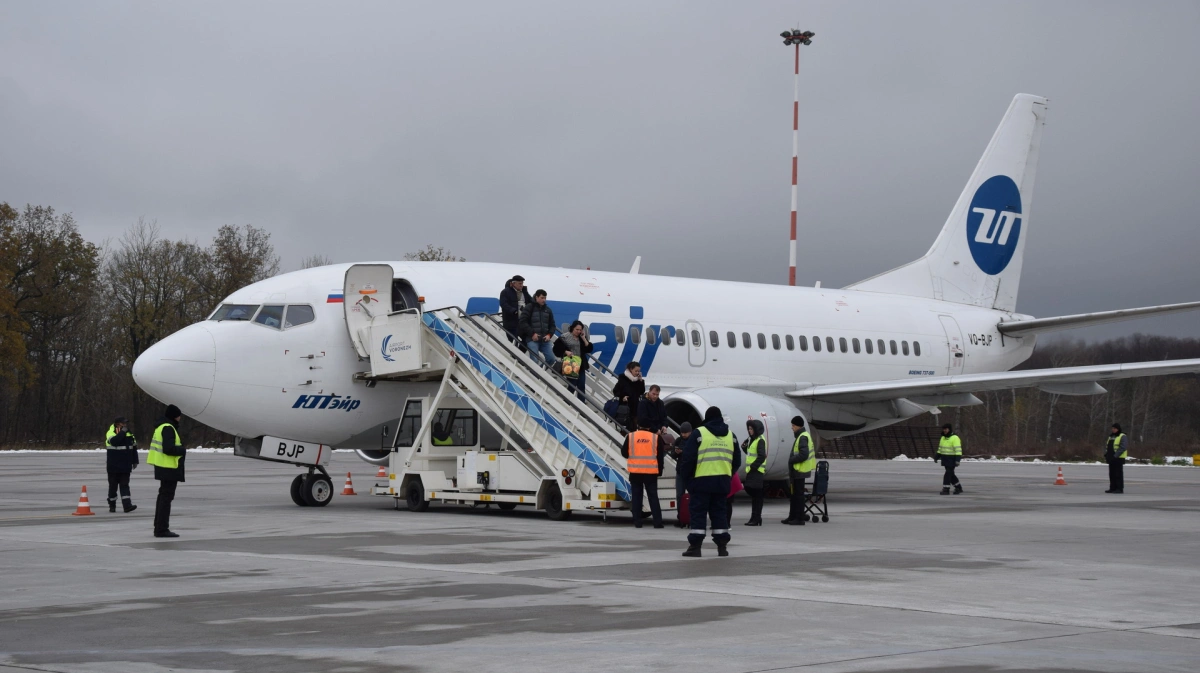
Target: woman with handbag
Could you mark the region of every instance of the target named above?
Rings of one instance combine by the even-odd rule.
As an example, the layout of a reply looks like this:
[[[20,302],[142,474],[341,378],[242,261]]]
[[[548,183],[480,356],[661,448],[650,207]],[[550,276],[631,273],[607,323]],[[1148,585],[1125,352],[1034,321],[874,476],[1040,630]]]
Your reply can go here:
[[[589,368],[587,355],[593,351],[593,345],[587,337],[584,325],[580,320],[576,320],[570,326],[556,341],[553,348],[554,355],[562,359],[563,374],[566,379],[571,390],[576,391],[579,399],[583,400],[586,381],[586,372]]]
[[[617,404],[617,410],[613,417],[631,432],[636,430],[636,406],[646,390],[646,385],[641,376],[641,367],[639,362],[633,361],[628,364],[625,370],[618,378],[612,392]]]

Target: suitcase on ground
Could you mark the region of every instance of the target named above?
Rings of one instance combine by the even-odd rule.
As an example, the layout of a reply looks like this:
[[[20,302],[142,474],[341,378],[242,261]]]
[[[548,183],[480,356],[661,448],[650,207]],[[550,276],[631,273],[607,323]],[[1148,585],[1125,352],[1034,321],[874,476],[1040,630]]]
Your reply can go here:
[[[690,511],[689,507],[690,503],[690,494],[685,492],[683,495],[681,500],[677,502],[677,512],[680,523],[685,527],[690,525]]]

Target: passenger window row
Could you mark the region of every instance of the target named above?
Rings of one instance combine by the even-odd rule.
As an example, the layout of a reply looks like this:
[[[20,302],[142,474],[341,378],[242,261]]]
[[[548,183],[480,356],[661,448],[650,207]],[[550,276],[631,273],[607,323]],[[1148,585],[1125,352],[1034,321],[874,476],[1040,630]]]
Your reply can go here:
[[[899,340],[865,339],[840,337],[836,340],[831,336],[822,337],[812,336],[811,343],[813,352],[848,352],[887,355],[910,355],[921,356],[921,344],[916,341]],[[801,335],[795,338],[791,335],[770,334],[770,341],[772,349],[794,351],[798,345],[800,351],[808,351],[810,346],[809,336]],[[663,327],[658,332],[647,328],[645,335],[647,344],[654,345],[659,340],[664,347],[672,342],[669,330],[674,330],[676,343],[681,346],[685,345],[685,335],[682,329]],[[768,337],[763,333],[757,333],[753,338],[750,332],[741,332],[740,341],[743,348],[752,349],[755,345],[762,350],[767,349]],[[726,334],[726,343],[728,348],[738,348],[739,337],[735,332],[729,330]],[[630,327],[629,337],[633,344],[639,344],[643,335],[640,327]],[[626,336],[624,327],[614,326],[614,337],[617,343],[624,344]],[[718,331],[712,330],[708,333],[710,347],[716,348],[721,345]],[[691,338],[694,346],[701,346],[701,333],[692,329]]]
[[[839,337],[836,341],[832,336],[823,337],[813,336],[811,342],[813,352],[836,352],[847,353],[851,351],[857,354],[864,351],[869,355],[877,351],[882,356],[889,352],[893,355],[921,355],[921,344],[916,341],[910,342],[906,340],[897,341],[892,339],[886,343],[882,338],[877,340]],[[788,351],[795,350],[798,343],[800,351],[809,351],[809,337],[802,335],[794,339],[792,335],[784,335],[782,343],[779,334],[772,334],[770,338],[771,346],[774,350],[780,350],[785,346]],[[742,332],[740,340],[743,348],[750,349],[756,344],[759,349],[763,350],[767,349],[767,335],[758,332],[754,339],[749,332]],[[738,336],[730,330],[726,335],[726,343],[729,348],[736,348],[738,344]],[[718,332],[710,330],[710,345],[715,348],[721,345]]]

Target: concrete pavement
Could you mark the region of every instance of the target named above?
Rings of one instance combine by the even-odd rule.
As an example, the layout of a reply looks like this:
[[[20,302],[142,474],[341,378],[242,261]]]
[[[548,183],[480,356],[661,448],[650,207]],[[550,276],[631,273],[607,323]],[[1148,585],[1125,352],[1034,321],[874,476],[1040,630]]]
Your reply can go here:
[[[633,528],[628,517],[579,516],[559,524],[534,513],[433,506],[426,514],[394,510],[391,500],[367,496],[375,469],[339,452],[331,470],[338,488],[349,469],[360,496],[335,498],[327,509],[298,508],[287,497],[292,468],[222,455],[190,455],[172,527],[184,537],[164,542],[151,537],[155,482],[145,465],[133,475],[134,514],[106,513],[103,453],[91,454],[0,454],[0,670],[148,673],[159,671],[705,671],[736,672],[789,671],[1200,671],[1200,469],[1128,467],[1126,495],[1107,495],[1104,466],[1066,466],[1067,487],[1054,487],[1054,465],[966,463],[959,471],[968,493],[940,497],[940,469],[931,462],[832,461],[831,522],[794,528],[778,525],[787,503],[769,500],[763,528],[747,528],[748,501],[737,502],[730,558],[717,558],[710,543],[700,560],[683,559],[684,531]],[[70,517],[81,483],[88,484],[94,517]]]

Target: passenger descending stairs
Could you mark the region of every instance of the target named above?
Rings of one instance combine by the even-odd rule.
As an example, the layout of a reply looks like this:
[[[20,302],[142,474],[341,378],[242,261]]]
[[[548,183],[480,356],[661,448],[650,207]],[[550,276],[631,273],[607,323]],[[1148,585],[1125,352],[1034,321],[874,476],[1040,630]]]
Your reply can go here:
[[[620,455],[624,437],[620,429],[603,412],[580,400],[555,376],[538,366],[508,340],[502,327],[483,316],[469,316],[456,306],[422,313],[428,348],[443,344],[451,361],[446,375],[462,389],[497,415],[530,445],[530,449],[549,471],[548,477],[563,473],[574,474],[571,485],[587,497],[602,483],[612,484],[616,495],[627,502],[632,499],[625,459]]]

